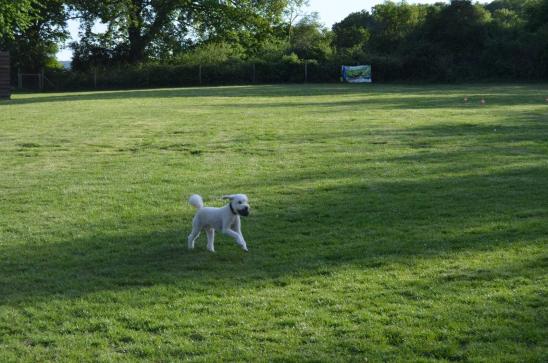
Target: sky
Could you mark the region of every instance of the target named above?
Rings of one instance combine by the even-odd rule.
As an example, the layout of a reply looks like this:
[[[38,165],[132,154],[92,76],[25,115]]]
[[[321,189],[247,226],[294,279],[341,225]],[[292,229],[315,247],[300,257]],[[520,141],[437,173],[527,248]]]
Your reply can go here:
[[[320,18],[325,25],[329,28],[335,23],[340,21],[352,12],[364,10],[371,10],[372,7],[377,4],[382,4],[385,0],[309,0],[310,6],[305,10],[308,12],[318,12]],[[69,29],[72,39],[73,40],[78,39],[78,22],[73,20],[69,21]],[[63,49],[57,54],[57,58],[62,61],[70,61],[72,57],[72,52],[68,49]],[[412,4],[423,3],[449,2],[449,0],[407,0],[407,3]],[[97,26],[95,30],[101,30],[101,26]],[[489,1],[484,0],[479,2],[484,3]],[[67,44],[71,41],[70,39]]]

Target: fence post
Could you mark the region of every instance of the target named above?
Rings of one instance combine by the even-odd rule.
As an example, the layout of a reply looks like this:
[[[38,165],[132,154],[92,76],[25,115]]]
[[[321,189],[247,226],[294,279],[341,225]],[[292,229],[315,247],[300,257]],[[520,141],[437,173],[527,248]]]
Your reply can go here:
[[[95,67],[93,68],[94,74],[94,88],[97,88],[97,68]]]
[[[201,86],[202,82],[202,66],[200,63],[199,68],[199,83]]]
[[[307,83],[308,79],[308,63],[306,59],[304,62],[305,67],[304,82]]]
[[[255,63],[253,63],[252,72],[252,83],[256,83],[256,67]]]
[[[18,68],[18,89],[22,89],[23,88],[22,75],[20,68]]]
[[[44,77],[45,75],[44,68],[41,68],[41,71],[39,75],[39,87],[42,92],[44,89]]]

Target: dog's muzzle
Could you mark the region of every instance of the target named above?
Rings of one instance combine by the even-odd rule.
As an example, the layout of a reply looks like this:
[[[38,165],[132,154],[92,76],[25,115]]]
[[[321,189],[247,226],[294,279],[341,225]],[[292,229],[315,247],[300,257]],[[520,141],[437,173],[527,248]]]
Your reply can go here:
[[[238,209],[238,214],[240,214],[242,216],[248,216],[250,212],[248,207],[244,207],[246,208],[243,208],[239,210]]]

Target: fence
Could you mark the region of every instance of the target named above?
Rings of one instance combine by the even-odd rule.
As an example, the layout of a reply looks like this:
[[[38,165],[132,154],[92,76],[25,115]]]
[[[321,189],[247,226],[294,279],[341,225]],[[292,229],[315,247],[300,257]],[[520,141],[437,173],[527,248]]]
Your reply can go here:
[[[10,60],[8,52],[0,52],[0,98],[10,98],[11,93],[10,74]]]
[[[51,90],[119,89],[130,88],[167,87],[209,85],[230,85],[264,83],[338,82],[340,78],[340,65],[333,63],[301,62],[297,63],[280,61],[281,62],[237,62],[212,65],[154,65],[156,64],[107,68],[97,68],[84,72],[79,72],[67,70],[49,70],[41,74],[33,74],[21,73],[22,80],[19,84],[20,88],[30,88],[30,80],[25,81],[25,77],[36,76],[38,89]]]
[[[56,85],[47,77],[44,68],[38,73],[24,73],[18,70],[16,75],[17,83],[16,88],[20,90],[38,90],[42,91],[46,89],[57,89]]]

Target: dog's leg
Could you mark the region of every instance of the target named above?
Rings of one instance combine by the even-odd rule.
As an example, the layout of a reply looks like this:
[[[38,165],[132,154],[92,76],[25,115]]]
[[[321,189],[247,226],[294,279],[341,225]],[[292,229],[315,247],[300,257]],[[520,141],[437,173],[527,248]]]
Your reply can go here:
[[[193,230],[192,231],[188,237],[188,249],[194,249],[195,240],[196,240],[200,233],[200,229],[197,226],[193,226]]]
[[[239,234],[241,243],[239,243],[243,250],[248,251],[246,242],[241,231],[241,222],[239,217],[237,217],[234,223],[234,227],[235,231]]]
[[[245,241],[243,241],[238,233],[228,228],[222,230],[223,234],[224,234],[233,238],[237,241],[235,242],[243,248],[241,249],[247,250],[247,248],[245,246]]]
[[[237,244],[245,251],[248,251],[247,248],[245,241],[240,234],[232,230],[228,224],[227,226],[223,226],[222,232],[226,235],[231,237],[235,239]]]
[[[211,252],[215,252],[214,245],[215,230],[212,228],[207,228],[206,231],[207,238],[208,242],[207,245],[207,249]]]

